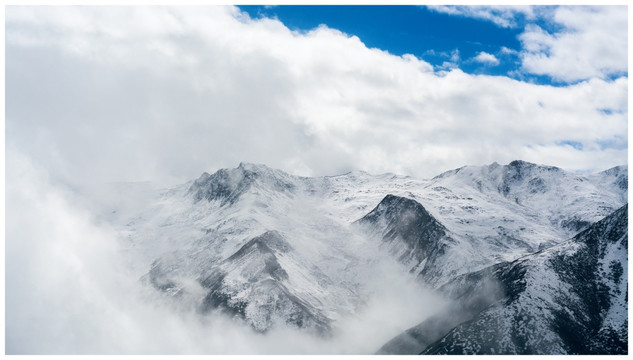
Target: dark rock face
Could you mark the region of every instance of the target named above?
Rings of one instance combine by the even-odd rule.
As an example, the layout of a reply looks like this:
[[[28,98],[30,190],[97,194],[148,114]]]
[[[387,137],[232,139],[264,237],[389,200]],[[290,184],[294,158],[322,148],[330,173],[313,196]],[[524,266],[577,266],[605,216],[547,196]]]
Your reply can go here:
[[[242,261],[250,254],[255,253],[264,260],[264,267],[260,272],[256,273],[258,276],[267,275],[278,281],[288,279],[288,275],[279,263],[274,251],[285,253],[293,249],[277,231],[269,231],[261,235],[252,239],[243,246],[234,254],[224,261],[226,263],[238,263]],[[256,278],[249,278],[248,281],[256,281]]]
[[[570,218],[562,220],[560,223],[560,226],[565,229],[572,231],[578,232],[587,228],[592,224],[588,221],[583,220],[578,217],[579,216],[575,216]]]
[[[548,189],[546,183],[542,178],[538,176],[538,170],[548,173],[552,173],[561,172],[562,170],[556,167],[548,166],[543,166],[519,160],[516,160],[503,167],[502,181],[498,189],[500,193],[507,197],[509,196],[513,188],[522,183],[526,183],[529,193],[545,193]]]
[[[231,291],[226,289],[223,282],[225,274],[219,273],[208,278],[201,283],[210,291],[203,301],[201,309],[204,313],[216,308],[228,314],[246,321],[254,330],[264,333],[273,327],[277,322],[282,321],[291,326],[298,328],[307,329],[321,336],[327,335],[331,331],[328,319],[320,315],[301,299],[293,294],[281,283],[272,279],[267,279],[253,284],[250,289],[248,300],[236,299],[232,296]]]
[[[292,247],[288,243],[277,231],[269,231],[250,240],[232,255],[210,271],[207,276],[200,280],[200,284],[209,291],[200,306],[202,312],[218,309],[233,316],[243,319],[259,332],[266,332],[280,321],[295,327],[307,329],[319,335],[327,335],[330,331],[329,319],[319,314],[317,310],[299,297],[295,295],[283,284],[290,277],[278,260],[279,255],[292,251]],[[246,281],[235,282],[236,276]],[[241,292],[246,292],[248,296],[237,296]],[[231,276],[234,280],[228,281]]]
[[[201,305],[200,310],[203,312],[207,312],[215,309],[219,309],[231,315],[244,319],[246,315],[246,308],[247,302],[241,299],[233,298],[229,292],[224,291],[223,287],[224,283],[224,279],[226,276],[226,272],[217,269],[200,282],[203,287],[209,290]]]
[[[399,255],[399,260],[406,264],[411,264],[413,272],[426,259],[424,269],[417,269],[423,277],[431,272],[436,259],[445,252],[445,248],[452,240],[448,235],[448,230],[431,215],[426,210],[420,203],[407,198],[391,195],[387,195],[372,211],[355,223],[368,227],[382,235],[383,241],[389,245],[390,251]]]
[[[195,201],[199,201],[203,199],[210,201],[218,199],[222,200],[223,205],[227,203],[234,203],[238,196],[247,189],[248,189],[254,180],[254,175],[250,174],[233,180],[229,171],[230,170],[222,169],[211,175],[205,172],[195,181],[189,189],[188,193],[192,194]]]
[[[569,241],[514,261],[501,263],[477,272],[461,276],[441,287],[440,291],[457,303],[444,314],[433,317],[401,334],[382,347],[379,353],[466,354],[628,354],[628,318],[626,313],[628,299],[624,274],[627,261],[628,209],[627,205],[583,231]]]
[[[575,354],[627,354],[628,327],[616,328],[603,324],[605,315],[612,305],[613,295],[619,295],[620,289],[609,285],[619,285],[622,280],[623,269],[622,264],[618,259],[607,260],[606,269],[602,267],[609,247],[618,246],[625,252],[628,248],[628,204],[612,215],[577,235],[572,241],[585,245],[573,254],[561,253],[551,259],[551,265],[563,282],[571,285],[571,294],[560,294],[555,298],[558,303],[566,307],[566,311],[555,311],[554,326],[566,345],[568,352]],[[575,317],[574,314],[583,314]]]
[[[247,192],[255,183],[260,182],[265,186],[269,186],[280,192],[289,191],[293,190],[295,186],[290,182],[283,179],[277,175],[275,171],[262,165],[241,164],[237,169],[221,169],[211,175],[205,172],[190,186],[187,193],[191,195],[196,202],[204,199],[208,201],[219,200],[222,206],[235,203],[243,193]]]

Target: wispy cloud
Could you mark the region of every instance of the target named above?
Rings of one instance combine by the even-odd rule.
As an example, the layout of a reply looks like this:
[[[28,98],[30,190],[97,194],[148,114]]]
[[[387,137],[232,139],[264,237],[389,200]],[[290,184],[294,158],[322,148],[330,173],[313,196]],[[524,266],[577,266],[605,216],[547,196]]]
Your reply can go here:
[[[498,59],[493,55],[485,52],[480,52],[478,55],[473,58],[474,61],[491,66],[494,66],[499,64],[500,63]]]
[[[506,55],[515,55],[519,52],[513,49],[507,48],[509,47],[502,46],[500,50],[500,53]]]
[[[428,6],[429,9],[442,13],[453,15],[485,20],[490,21],[501,27],[510,28],[519,26],[517,19],[518,16],[522,16],[528,19],[531,19],[535,16],[533,7],[529,6],[516,5],[512,6],[466,6],[462,5],[456,6],[438,5],[436,6]]]

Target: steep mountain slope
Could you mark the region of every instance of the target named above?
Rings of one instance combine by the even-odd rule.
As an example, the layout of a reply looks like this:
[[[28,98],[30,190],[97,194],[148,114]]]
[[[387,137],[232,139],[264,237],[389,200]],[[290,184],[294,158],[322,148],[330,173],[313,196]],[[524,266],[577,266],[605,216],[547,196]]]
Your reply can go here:
[[[420,284],[438,288],[465,274],[471,274],[499,263],[509,262],[536,251],[548,248],[571,236],[573,228],[584,227],[625,203],[627,188],[622,187],[626,166],[582,178],[559,169],[517,161],[505,166],[495,164],[477,167],[466,167],[447,172],[431,180],[421,180],[390,174],[374,176],[360,172],[328,177],[309,178],[295,176],[260,165],[242,163],[236,169],[221,169],[213,174],[203,173],[197,180],[158,193],[152,203],[133,213],[128,206],[125,212],[110,216],[124,238],[124,252],[139,277],[181,306],[197,308],[200,312],[222,311],[245,321],[261,333],[281,324],[327,335],[339,320],[357,313],[371,295],[374,279],[387,269],[402,277],[417,277]],[[119,210],[113,205],[112,214]]]
[[[455,243],[444,226],[425,210],[421,204],[413,200],[388,194],[372,211],[360,219],[356,223],[367,228],[368,232],[378,234],[386,245],[390,253],[396,256],[398,260],[410,268],[410,272],[429,277],[438,277],[442,275],[441,269],[435,266],[436,260],[445,252],[448,245]]]
[[[355,223],[368,238],[374,238],[377,243],[390,254],[407,267],[409,273],[415,276],[424,284],[434,286],[441,282],[468,271],[474,264],[485,263],[488,259],[475,251],[469,243],[463,237],[451,233],[418,202],[407,198],[391,195],[387,195],[372,211]]]
[[[628,205],[620,209],[596,223],[570,240],[550,248],[514,261],[501,263],[477,272],[459,277],[439,289],[451,298],[460,302],[460,307],[422,323],[392,340],[381,349],[380,353],[469,354],[626,354],[628,338],[627,301]]]

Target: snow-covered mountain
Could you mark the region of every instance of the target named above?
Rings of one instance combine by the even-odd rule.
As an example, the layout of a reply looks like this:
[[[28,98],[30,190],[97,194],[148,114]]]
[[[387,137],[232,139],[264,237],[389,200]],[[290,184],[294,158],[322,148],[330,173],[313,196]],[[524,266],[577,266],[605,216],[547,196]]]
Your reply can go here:
[[[453,306],[469,309],[450,321],[439,320],[446,333],[467,318],[472,318],[488,305],[488,301],[452,302],[455,297],[446,289],[475,274],[560,247],[567,240],[626,204],[628,188],[627,166],[622,166],[582,177],[558,168],[514,161],[507,165],[468,166],[446,172],[432,179],[420,179],[390,174],[372,175],[359,171],[337,176],[311,178],[295,176],[260,165],[242,163],[236,169],[222,169],[177,187],[157,192],[150,202],[133,211],[127,205],[124,214],[113,203],[111,219],[125,239],[124,250],[139,278],[181,306],[195,307],[199,312],[220,311],[247,323],[256,331],[265,332],[279,326],[287,326],[324,337],[335,336],[338,324],[344,319],[357,315],[376,291],[376,279],[388,273],[416,280],[415,285],[439,290]]]

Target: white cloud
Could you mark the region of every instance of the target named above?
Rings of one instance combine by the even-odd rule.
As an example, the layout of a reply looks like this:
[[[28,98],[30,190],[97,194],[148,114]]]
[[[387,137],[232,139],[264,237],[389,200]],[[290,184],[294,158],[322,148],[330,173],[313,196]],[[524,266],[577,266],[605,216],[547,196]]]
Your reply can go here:
[[[489,65],[494,66],[499,64],[499,60],[493,55],[485,52],[480,52],[478,55],[473,58],[474,61]]]
[[[614,81],[593,80],[566,87],[539,86],[501,77],[473,76],[449,67],[435,74],[431,65],[411,55],[395,56],[376,49],[368,49],[359,39],[324,26],[306,33],[292,32],[275,19],[252,20],[232,7],[190,8],[98,8],[12,7],[7,10],[7,142],[43,165],[57,179],[72,183],[127,180],[184,181],[220,167],[234,167],[241,161],[257,162],[304,175],[335,174],[355,168],[373,172],[399,172],[427,178],[459,165],[512,161],[535,145],[554,146],[563,139],[582,142],[588,150],[595,141],[627,132],[627,78]],[[601,169],[626,162],[626,150],[619,151],[605,163],[599,149],[578,153],[579,161],[553,160],[545,152],[528,160],[573,169]]]
[[[512,5],[492,6],[488,5],[482,6],[467,6],[461,5],[457,6],[441,5],[436,6],[428,6],[429,9],[442,13],[490,21],[501,27],[510,28],[518,26],[516,19],[519,14],[528,19],[532,19],[535,16],[533,7],[525,5]]]
[[[554,33],[550,33],[533,24],[526,27],[525,32],[519,36],[524,48],[521,53],[523,70],[530,73],[549,76],[560,81],[571,82],[588,79],[593,77],[604,78],[626,74],[628,69],[627,45],[628,47],[627,30],[628,20],[626,7],[618,6],[598,6],[594,7],[576,6],[565,6],[556,9],[550,20],[562,29]]]
[[[523,46],[519,54],[522,60],[521,71],[526,74],[544,75],[561,82],[576,82],[596,77],[604,79],[624,75],[628,72],[627,46],[628,22],[626,6],[431,6],[428,8],[442,13],[490,21],[501,27],[510,28],[525,27],[519,38]],[[512,54],[516,51],[502,47],[502,54]]]
[[[500,50],[501,54],[508,55],[515,55],[519,52],[513,49],[507,48],[509,47],[502,46]]]

